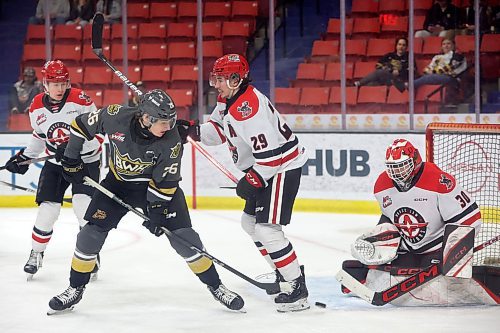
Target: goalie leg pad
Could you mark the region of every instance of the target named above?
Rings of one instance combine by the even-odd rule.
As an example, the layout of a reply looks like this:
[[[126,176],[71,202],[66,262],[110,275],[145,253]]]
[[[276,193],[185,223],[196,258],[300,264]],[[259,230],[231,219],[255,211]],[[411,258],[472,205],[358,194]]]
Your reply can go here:
[[[472,262],[474,242],[475,230],[473,227],[452,225],[445,226],[443,254],[443,275],[457,277],[468,278],[472,278]]]

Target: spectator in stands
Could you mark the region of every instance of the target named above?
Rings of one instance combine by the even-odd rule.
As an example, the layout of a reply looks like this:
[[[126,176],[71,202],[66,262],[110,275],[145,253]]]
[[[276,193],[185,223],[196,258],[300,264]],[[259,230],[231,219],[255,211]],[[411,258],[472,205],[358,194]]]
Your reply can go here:
[[[37,80],[35,70],[31,67],[26,67],[23,72],[23,78],[14,84],[9,92],[9,107],[10,113],[27,113],[32,100],[38,94],[42,91],[42,87],[41,82]]]
[[[65,24],[78,24],[83,27],[91,21],[96,11],[96,0],[70,0],[70,14],[69,21]]]
[[[38,3],[35,16],[29,18],[29,24],[44,24],[46,15],[45,8],[47,5],[49,9],[49,16],[51,20],[51,24],[64,24],[68,18],[70,13],[70,4],[68,0],[39,0]]]
[[[492,7],[487,5],[487,0],[479,0],[479,11],[480,33],[489,33],[492,29],[494,14]],[[462,10],[462,15],[461,22],[463,23],[463,27],[462,34],[474,34],[475,26],[475,19],[474,0],[469,0],[469,5]]]
[[[407,50],[408,42],[406,38],[402,37],[397,39],[395,45],[395,51],[386,54],[381,58],[380,58],[375,67],[375,71],[358,81],[353,82],[355,86],[376,85],[388,85],[386,86],[394,85],[399,91],[403,92],[405,89],[405,83],[408,79],[408,54]]]
[[[104,14],[105,23],[113,24],[114,23],[119,23],[121,20],[121,0],[98,0],[97,4],[96,11]]]
[[[140,98],[135,94],[129,94],[129,106],[134,107],[138,106],[139,104],[139,100]],[[137,81],[135,84],[139,89],[141,92],[145,93],[147,90],[143,82],[141,81]]]
[[[415,37],[441,36],[447,38],[453,38],[455,34],[455,29],[459,29],[461,27],[460,12],[458,8],[451,3],[451,0],[435,0],[435,2],[427,13],[424,23],[424,30],[420,30],[415,33]]]
[[[441,49],[442,47],[442,52],[432,58],[431,62],[424,68],[424,75],[414,81],[414,87],[416,89],[423,85],[447,85],[448,88],[447,93],[447,100],[450,101],[454,99],[448,96],[456,96],[458,91],[460,82],[458,77],[467,70],[467,62],[465,56],[455,51],[455,44],[453,40],[449,39],[443,39]]]

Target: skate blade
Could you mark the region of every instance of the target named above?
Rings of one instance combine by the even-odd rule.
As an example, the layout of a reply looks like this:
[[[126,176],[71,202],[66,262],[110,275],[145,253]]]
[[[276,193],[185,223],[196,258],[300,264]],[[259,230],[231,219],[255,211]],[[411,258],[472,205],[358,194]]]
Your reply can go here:
[[[74,305],[70,307],[66,309],[62,310],[57,310],[51,309],[49,308],[48,312],[47,310],[47,315],[49,316],[63,314],[70,312],[74,309]]]
[[[34,274],[28,273],[26,273],[26,278],[27,282],[31,281],[33,278]]]
[[[310,304],[308,303],[307,299],[301,299],[296,302],[292,303],[276,303],[277,307],[277,311],[281,313],[290,312],[295,312],[302,311],[306,310],[310,308]]]
[[[91,273],[90,280],[90,282],[95,282],[98,278],[98,273]]]

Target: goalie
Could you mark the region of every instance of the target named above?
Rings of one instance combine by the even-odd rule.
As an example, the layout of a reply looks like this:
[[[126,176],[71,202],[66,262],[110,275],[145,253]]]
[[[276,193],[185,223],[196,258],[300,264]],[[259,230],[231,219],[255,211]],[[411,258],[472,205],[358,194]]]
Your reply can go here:
[[[481,225],[481,214],[477,204],[470,194],[455,181],[454,177],[444,172],[433,163],[423,162],[417,149],[407,140],[397,139],[387,148],[385,162],[386,170],[379,175],[374,187],[374,194],[379,204],[382,214],[377,225],[373,230],[358,237],[351,247],[352,254],[357,260],[343,261],[342,269],[372,290],[385,290],[407,277],[436,263],[440,263],[441,275],[391,302],[393,304],[410,306],[417,305],[485,304],[498,304],[500,288],[499,276],[483,268],[475,267],[473,273],[472,260],[475,234],[479,232]],[[342,293],[349,293],[348,288],[342,286]]]

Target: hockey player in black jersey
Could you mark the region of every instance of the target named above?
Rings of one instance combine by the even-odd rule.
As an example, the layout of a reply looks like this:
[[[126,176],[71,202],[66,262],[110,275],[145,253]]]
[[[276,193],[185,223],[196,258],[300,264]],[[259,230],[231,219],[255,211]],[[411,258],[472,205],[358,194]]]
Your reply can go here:
[[[199,248],[204,248],[199,236],[193,229],[183,191],[179,186],[181,162],[183,147],[176,126],[176,109],[171,97],[162,90],[156,89],[145,94],[137,107],[126,107],[118,105],[110,105],[102,109],[76,118],[71,127],[71,136],[62,161],[65,177],[73,183],[82,183],[85,173],[79,153],[82,144],[98,133],[108,133],[110,144],[109,172],[101,184],[129,204],[146,212],[150,219],[142,224],[157,236],[163,235],[162,226]],[[79,232],[71,266],[70,285],[65,291],[50,300],[48,314],[70,309],[81,300],[92,270],[109,231],[116,227],[128,210],[100,192],[96,190],[85,216],[89,223]],[[242,297],[226,288],[221,282],[213,261],[169,238],[171,245],[179,255],[185,259],[189,267],[208,288],[214,298],[231,310],[240,310],[244,304]]]

